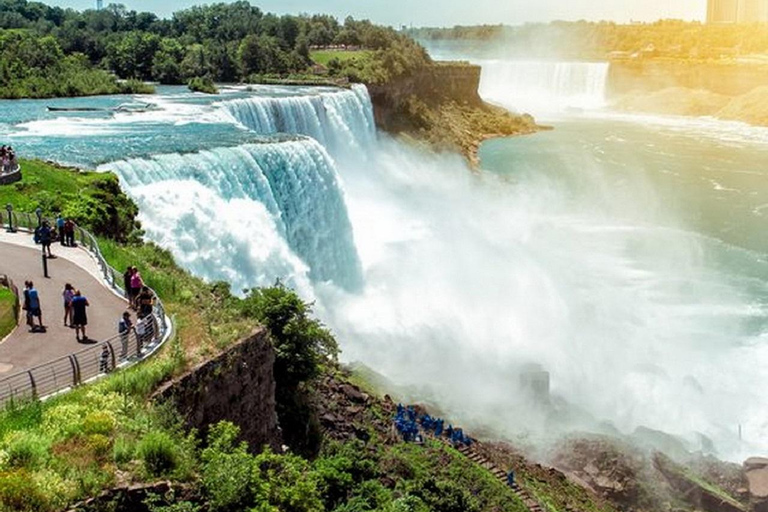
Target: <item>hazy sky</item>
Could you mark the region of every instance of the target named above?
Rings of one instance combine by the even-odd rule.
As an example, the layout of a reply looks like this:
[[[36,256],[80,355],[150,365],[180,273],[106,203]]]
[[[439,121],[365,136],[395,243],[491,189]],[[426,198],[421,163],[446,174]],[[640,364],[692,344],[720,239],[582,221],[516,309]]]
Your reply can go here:
[[[458,24],[502,23],[516,24],[532,21],[547,21],[555,19],[574,20],[578,19],[627,21],[634,20],[650,21],[662,18],[703,19],[707,0],[442,0],[264,0],[252,2],[265,11],[279,13],[319,12],[333,14],[342,18],[349,15],[391,25],[438,26],[452,26]],[[193,5],[213,2],[200,0],[122,0],[131,9],[153,11],[165,17],[175,10]],[[46,0],[51,4],[82,9],[95,6],[96,0]],[[114,0],[104,0],[105,5]]]

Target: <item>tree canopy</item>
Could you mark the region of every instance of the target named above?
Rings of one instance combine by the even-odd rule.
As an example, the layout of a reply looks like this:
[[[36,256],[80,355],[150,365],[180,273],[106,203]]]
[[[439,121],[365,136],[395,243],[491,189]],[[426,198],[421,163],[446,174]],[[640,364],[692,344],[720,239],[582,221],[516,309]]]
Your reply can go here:
[[[0,35],[5,40],[22,40],[24,45],[6,43],[0,60],[0,96],[17,97],[25,92],[32,96],[72,95],[57,88],[47,91],[19,86],[17,82],[29,75],[45,76],[48,81],[59,82],[68,74],[62,66],[77,64],[76,72],[88,70],[112,72],[117,78],[159,82],[163,84],[181,84],[197,77],[207,77],[216,82],[246,81],[253,75],[281,75],[310,72],[313,63],[310,57],[310,49],[330,46],[372,50],[372,59],[346,74],[354,80],[395,76],[412,71],[429,60],[426,52],[409,38],[392,29],[349,18],[342,22],[329,15],[276,15],[263,12],[246,1],[197,6],[176,12],[168,19],[158,18],[155,14],[130,10],[119,4],[110,4],[105,9],[79,11],[23,0],[0,0]],[[16,95],[7,92],[12,83],[16,83]],[[100,79],[109,82],[108,77],[102,73]],[[29,52],[34,56],[34,60],[26,60]],[[103,92],[103,87],[90,92]]]

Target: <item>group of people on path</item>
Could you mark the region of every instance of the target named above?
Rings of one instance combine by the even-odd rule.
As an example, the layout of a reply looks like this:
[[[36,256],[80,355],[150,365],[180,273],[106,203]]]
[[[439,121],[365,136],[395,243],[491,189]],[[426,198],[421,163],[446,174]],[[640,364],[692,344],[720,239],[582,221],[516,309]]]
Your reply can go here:
[[[88,322],[86,309],[91,305],[80,290],[74,288],[71,284],[67,283],[62,293],[64,305],[64,325],[75,329],[77,341],[87,341],[86,328]],[[26,322],[31,332],[43,332],[47,331],[42,319],[42,306],[38,290],[34,286],[33,280],[26,280],[23,295],[24,300],[22,308],[26,313]]]
[[[145,285],[142,277],[136,266],[128,266],[123,276],[125,293],[131,309],[137,312],[138,319],[142,319],[152,314],[155,302],[155,296],[151,289]]]
[[[127,357],[128,335],[135,330],[137,336],[140,352],[142,344],[151,336],[155,329],[153,311],[156,300],[153,291],[145,285],[137,268],[132,266],[127,269],[125,276],[126,297],[129,302],[129,309],[137,312],[137,323],[132,320],[130,311],[125,311],[118,321],[118,333],[121,339],[122,349],[121,358]],[[87,337],[88,311],[90,303],[80,290],[75,287],[70,283],[66,283],[62,292],[62,297],[64,312],[63,321],[64,327],[70,327],[75,330],[77,342],[87,342],[92,341]],[[42,319],[42,307],[39,293],[31,280],[25,281],[23,309],[26,313],[26,322],[30,332],[47,332]]]
[[[64,309],[64,327],[68,326],[75,329],[76,338],[78,342],[82,341],[85,342],[89,341],[86,332],[86,327],[88,323],[87,314],[87,309],[90,305],[88,299],[82,295],[81,291],[73,287],[70,283],[66,283],[62,294]]]
[[[61,245],[67,247],[76,247],[75,236],[76,223],[71,219],[58,215],[53,227],[48,220],[43,220],[39,226],[35,229],[34,236],[34,243],[42,245],[43,253],[49,258],[55,258],[51,251],[51,245],[54,241],[58,240]]]
[[[401,404],[397,404],[397,411],[394,421],[395,427],[406,442],[423,442],[423,437],[421,431],[432,434],[439,438],[445,436],[455,446],[464,445],[468,447],[471,446],[474,440],[469,436],[465,434],[461,428],[454,428],[450,423],[446,429],[444,419],[432,417],[427,414],[419,414],[414,406],[411,405],[406,407]]]
[[[4,146],[0,146],[0,173],[5,174],[13,172],[18,166],[15,152],[11,146],[2,145]]]

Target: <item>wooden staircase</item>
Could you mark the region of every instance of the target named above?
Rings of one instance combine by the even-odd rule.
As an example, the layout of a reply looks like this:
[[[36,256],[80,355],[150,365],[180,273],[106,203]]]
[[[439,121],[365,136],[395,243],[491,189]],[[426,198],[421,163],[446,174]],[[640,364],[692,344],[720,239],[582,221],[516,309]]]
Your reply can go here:
[[[504,484],[508,486],[507,479],[507,473],[501,469],[482,455],[478,453],[471,447],[462,446],[457,449],[471,461],[479,465],[488,471]],[[544,510],[538,502],[525,489],[521,487],[515,482],[511,488],[515,493],[523,502],[530,512],[544,512]]]

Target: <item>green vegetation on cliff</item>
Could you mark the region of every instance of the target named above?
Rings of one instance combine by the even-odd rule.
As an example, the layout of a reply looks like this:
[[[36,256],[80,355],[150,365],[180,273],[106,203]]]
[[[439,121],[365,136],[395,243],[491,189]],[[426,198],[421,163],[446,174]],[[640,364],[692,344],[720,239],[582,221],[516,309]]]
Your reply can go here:
[[[122,193],[117,176],[107,173],[85,172],[38,161],[21,159],[22,180],[11,185],[0,187],[0,205],[11,204],[17,211],[31,212],[39,207],[43,210],[43,215],[51,219],[59,213],[74,220],[78,224],[90,230],[96,235],[124,242],[138,239],[141,234],[140,225],[136,219],[138,207]]]

